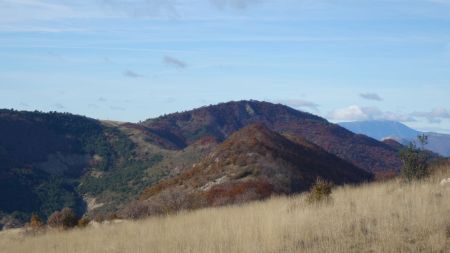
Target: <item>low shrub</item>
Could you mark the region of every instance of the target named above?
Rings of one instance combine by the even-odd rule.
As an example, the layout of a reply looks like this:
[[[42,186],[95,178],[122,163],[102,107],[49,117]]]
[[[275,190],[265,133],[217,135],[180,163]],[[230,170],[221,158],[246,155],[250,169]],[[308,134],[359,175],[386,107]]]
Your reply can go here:
[[[427,143],[428,138],[426,135],[417,136],[420,144],[420,147],[417,146],[416,142],[411,142],[406,149],[401,150],[400,157],[403,163],[403,167],[401,171],[403,177],[405,181],[410,182],[415,180],[419,180],[425,178],[429,174],[427,168],[428,170],[428,165],[429,155],[424,148]]]
[[[78,219],[78,224],[76,225],[80,228],[84,228],[88,226],[91,220],[89,218],[85,217],[81,218],[79,221]]]
[[[317,203],[327,201],[329,201],[331,197],[332,189],[332,184],[329,182],[320,178],[317,178],[315,183],[311,188],[309,194],[308,192],[307,201],[309,203]]]
[[[64,208],[60,211],[55,211],[48,219],[48,225],[53,228],[59,228],[66,229],[75,227],[78,223],[78,219],[73,209],[69,208]]]
[[[37,230],[41,229],[44,225],[44,224],[38,215],[34,214],[32,214],[30,220],[29,225],[33,230]]]

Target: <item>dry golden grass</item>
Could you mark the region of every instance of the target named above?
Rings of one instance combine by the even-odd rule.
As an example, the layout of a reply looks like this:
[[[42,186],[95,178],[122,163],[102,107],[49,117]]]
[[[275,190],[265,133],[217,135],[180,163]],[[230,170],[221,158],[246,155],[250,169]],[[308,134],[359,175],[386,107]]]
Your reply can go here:
[[[62,232],[55,231],[35,236],[24,236],[16,232],[0,232],[0,251],[9,253],[18,252],[54,253],[71,252],[118,252],[165,252],[169,253],[186,252],[196,253],[209,252],[255,252],[259,253],[270,252],[431,252],[450,252],[450,185],[439,186],[440,179],[450,177],[450,169],[446,168],[440,174],[425,181],[411,184],[403,184],[398,181],[370,184],[357,187],[339,187],[332,194],[332,202],[320,205],[307,205],[305,195],[289,198],[285,197],[275,198],[262,202],[245,205],[201,210],[164,217],[155,217],[144,220]]]

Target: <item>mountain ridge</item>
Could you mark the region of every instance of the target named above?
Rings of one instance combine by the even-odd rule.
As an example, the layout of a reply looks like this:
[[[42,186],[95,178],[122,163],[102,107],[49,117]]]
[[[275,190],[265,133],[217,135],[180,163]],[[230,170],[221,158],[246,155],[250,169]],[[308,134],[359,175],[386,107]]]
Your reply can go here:
[[[269,129],[261,123],[255,123],[247,126],[234,133],[214,149],[199,162],[179,175],[160,182],[144,190],[140,196],[140,202],[134,202],[121,212],[126,217],[137,217],[144,216],[187,208],[196,208],[232,204],[264,199],[272,195],[300,193],[308,190],[318,177],[339,185],[346,183],[359,183],[372,180],[373,175],[325,151],[316,145],[305,140],[299,140],[295,142]]]
[[[107,216],[120,210],[147,189],[163,180],[167,180],[185,172],[204,159],[216,146],[221,145],[235,133],[252,124],[262,124],[277,136],[272,143],[297,143],[303,147],[309,147],[313,157],[319,157],[319,152],[326,152],[326,157],[337,156],[333,161],[339,161],[375,174],[382,171],[398,172],[401,166],[396,149],[388,145],[362,135],[355,134],[320,117],[282,105],[251,100],[224,103],[216,105],[202,107],[194,110],[167,115],[140,123],[101,121],[77,115],[53,112],[49,113],[6,110],[0,110],[0,197],[4,205],[0,205],[0,224],[14,224],[10,220],[25,222],[32,213],[36,213],[44,219],[54,211],[59,210],[63,207],[73,207],[81,214],[94,218]],[[268,193],[266,183],[250,182],[240,185]],[[291,157],[284,160],[296,160]],[[340,182],[337,177],[333,181]]]
[[[346,129],[330,122],[323,118],[309,113],[301,112],[284,105],[252,100],[243,100],[202,107],[194,110],[167,115],[157,118],[144,121],[141,125],[153,132],[162,132],[167,136],[173,136],[172,143],[181,143],[180,149],[204,136],[211,136],[221,142],[232,133],[252,123],[262,123],[276,132],[289,134],[301,137],[323,148],[327,151],[364,169],[371,172],[392,170],[397,171],[401,168],[401,163],[397,155],[397,151],[388,145],[366,136],[354,134]],[[385,159],[374,159],[381,156]]]

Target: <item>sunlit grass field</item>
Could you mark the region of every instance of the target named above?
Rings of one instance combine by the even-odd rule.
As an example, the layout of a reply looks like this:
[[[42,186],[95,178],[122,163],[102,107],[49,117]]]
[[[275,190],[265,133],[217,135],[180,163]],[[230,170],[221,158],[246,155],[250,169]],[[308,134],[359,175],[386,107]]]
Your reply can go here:
[[[373,183],[354,187],[347,186],[335,188],[330,202],[319,204],[307,204],[306,195],[300,195],[293,197],[276,197],[263,202],[250,203],[245,205],[206,209],[161,217],[153,217],[145,220],[127,221],[116,224],[107,224],[68,231],[49,231],[36,235],[29,235],[13,230],[0,233],[0,252],[46,253],[51,252],[108,252],[156,252],[174,253],[181,252],[199,253],[260,252],[343,252],[450,252],[450,184],[440,185],[441,179],[450,177],[450,167],[442,167],[439,172],[424,181],[407,184],[397,180]]]

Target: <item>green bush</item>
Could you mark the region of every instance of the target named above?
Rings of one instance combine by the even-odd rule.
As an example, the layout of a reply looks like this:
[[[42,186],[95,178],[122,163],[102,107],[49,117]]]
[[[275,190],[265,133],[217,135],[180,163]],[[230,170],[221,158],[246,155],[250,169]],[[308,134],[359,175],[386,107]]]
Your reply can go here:
[[[317,178],[315,183],[311,188],[309,194],[308,192],[307,201],[309,203],[317,203],[327,201],[329,201],[331,197],[332,189],[332,184],[329,182],[320,178]]]
[[[424,151],[424,147],[427,143],[427,139],[428,139],[426,135],[422,135],[417,137],[420,144],[419,148],[415,142],[411,142],[408,147],[401,151],[400,156],[403,163],[403,167],[401,172],[402,176],[406,181],[410,182],[414,180],[418,180],[423,178],[428,175],[428,169],[427,171],[428,165],[429,155]]]

